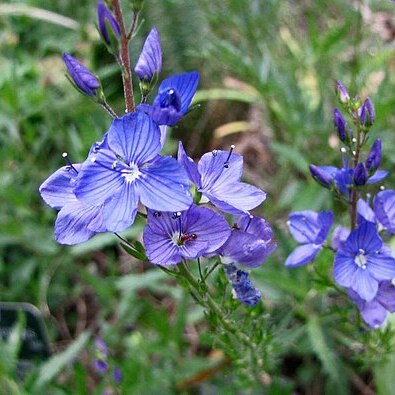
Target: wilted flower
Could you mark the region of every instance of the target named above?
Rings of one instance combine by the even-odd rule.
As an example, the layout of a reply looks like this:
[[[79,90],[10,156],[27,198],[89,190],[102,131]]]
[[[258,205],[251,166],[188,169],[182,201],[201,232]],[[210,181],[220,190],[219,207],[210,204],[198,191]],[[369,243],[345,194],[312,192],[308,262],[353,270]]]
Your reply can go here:
[[[81,92],[89,96],[96,96],[97,91],[100,86],[98,79],[83,65],[77,60],[68,53],[63,53],[63,59],[67,69],[70,80]]]

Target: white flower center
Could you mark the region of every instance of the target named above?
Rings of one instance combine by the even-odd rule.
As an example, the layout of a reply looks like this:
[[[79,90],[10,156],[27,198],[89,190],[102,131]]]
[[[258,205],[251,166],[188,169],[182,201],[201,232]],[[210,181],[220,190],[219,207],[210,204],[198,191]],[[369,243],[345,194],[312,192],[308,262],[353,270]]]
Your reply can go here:
[[[361,249],[359,250],[359,254],[355,256],[354,261],[357,265],[359,267],[363,269],[366,269],[366,261],[367,261],[365,253],[366,252]]]
[[[142,173],[140,171],[136,164],[131,163],[128,169],[122,169],[121,172],[123,177],[125,178],[126,182],[130,183],[139,178]]]

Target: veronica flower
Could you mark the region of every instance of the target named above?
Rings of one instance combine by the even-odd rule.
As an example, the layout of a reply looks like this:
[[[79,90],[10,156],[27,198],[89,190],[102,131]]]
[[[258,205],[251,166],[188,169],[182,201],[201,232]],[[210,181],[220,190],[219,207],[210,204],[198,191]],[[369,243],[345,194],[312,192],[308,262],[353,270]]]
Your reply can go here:
[[[141,52],[134,70],[136,74],[140,80],[146,80],[151,81],[155,74],[159,74],[161,70],[162,66],[162,53],[160,44],[159,35],[157,30],[154,26],[150,32],[147,37],[144,44],[143,48]]]
[[[372,328],[378,328],[383,324],[389,312],[395,312],[395,286],[389,281],[384,281],[379,284],[376,296],[369,302],[364,300],[354,291],[350,289],[348,290],[348,294],[351,299],[357,306],[364,321]]]
[[[106,148],[100,148],[85,161],[78,175],[74,191],[77,199],[86,204],[95,205],[103,205],[103,219],[108,231],[117,232],[125,229],[133,224],[137,211],[139,201],[148,208],[160,211],[174,211],[185,210],[192,204],[192,197],[189,192],[189,181],[184,171],[174,158],[160,156],[160,132],[158,126],[144,113],[138,112],[129,114],[114,120],[106,136]]]
[[[204,154],[197,165],[186,154],[181,142],[179,143],[178,158],[179,162],[183,165],[191,181],[196,185],[197,191],[203,195],[222,211],[233,214],[241,214],[246,213],[257,206],[265,200],[266,194],[258,188],[239,181],[242,175],[243,159],[241,155],[233,152],[234,146],[229,152],[217,150]]]
[[[333,222],[333,213],[330,211],[325,211],[318,213],[311,211],[301,211],[292,213],[289,216],[288,226],[293,237],[297,242],[302,244],[294,249],[294,251],[290,254],[286,260],[285,265],[289,267],[298,267],[304,265],[313,260],[321,249],[327,237]]]
[[[272,240],[272,230],[270,226],[264,219],[248,215],[242,215],[239,220],[234,226],[231,234],[226,242],[217,252],[222,258],[224,264],[236,263],[250,268],[254,268],[262,265],[268,256],[276,249],[277,245]]]
[[[185,114],[188,110],[189,106],[196,91],[199,80],[199,75],[196,71],[177,75],[174,75],[162,81],[158,89],[158,93],[152,105],[146,104],[141,104],[138,106],[138,110],[143,111],[150,115],[153,120],[158,124],[172,126],[178,122]]]
[[[195,259],[203,255],[209,254],[217,250],[228,238],[230,234],[230,229],[225,219],[220,215],[208,208],[192,205],[188,210],[174,213],[149,210],[147,225],[144,230],[143,239],[146,250],[147,257],[152,264],[165,266],[170,265],[174,265],[182,261],[182,259]]]
[[[366,221],[360,224],[357,229],[353,230],[344,243],[343,247],[339,249],[335,257],[334,264],[334,276],[335,280],[338,284],[351,289],[357,293],[359,297],[368,302],[372,300],[377,293],[379,282],[395,278],[395,260],[391,255],[390,249],[384,246],[383,242],[378,233],[375,224]]]
[[[100,84],[98,80],[95,75],[90,72],[86,67],[68,53],[63,53],[63,59],[65,64],[67,68],[68,75],[70,80],[75,87],[84,94],[88,96],[96,96],[97,91],[100,87]]]
[[[250,307],[255,306],[261,298],[261,292],[257,289],[254,286],[250,279],[248,278],[249,274],[245,271],[238,269],[233,263],[224,265],[224,269],[226,276],[228,280],[232,285],[235,297],[242,303]]]
[[[334,230],[332,236],[332,243],[331,243],[334,250],[338,250],[338,249],[342,248],[350,233],[350,231],[348,228],[341,226],[337,226]]]
[[[102,210],[102,206],[96,206],[84,204],[77,199],[73,191],[78,172],[81,167],[81,164],[70,164],[59,169],[43,182],[39,189],[41,196],[48,205],[55,209],[59,210],[55,224],[55,238],[58,243],[71,245],[80,243],[86,241],[99,232],[104,232],[107,230],[103,223]]]
[[[378,221],[386,230],[388,234],[395,234],[395,190],[385,190],[380,192],[375,196],[374,203],[374,212]]]

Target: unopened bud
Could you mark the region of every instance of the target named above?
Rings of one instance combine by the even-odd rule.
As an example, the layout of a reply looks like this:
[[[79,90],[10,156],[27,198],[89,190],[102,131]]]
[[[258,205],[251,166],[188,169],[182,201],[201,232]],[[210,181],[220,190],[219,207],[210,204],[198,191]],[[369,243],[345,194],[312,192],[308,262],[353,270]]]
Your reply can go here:
[[[103,0],[98,0],[97,7],[97,11],[98,29],[101,36],[108,48],[110,48],[113,53],[117,52],[118,43],[121,33],[119,25],[115,18],[111,12],[107,7]]]
[[[341,82],[337,80],[336,85],[336,91],[339,98],[340,102],[344,104],[349,102],[350,98],[350,96],[348,92]]]
[[[381,139],[376,139],[373,144],[366,160],[366,167],[368,171],[375,171],[380,166],[382,159],[382,148]]]
[[[358,163],[354,170],[353,178],[355,185],[360,186],[365,185],[368,178],[368,173],[366,168],[364,164],[362,163]]]
[[[346,133],[346,121],[341,112],[336,108],[335,108],[333,112],[333,115],[334,125],[336,129],[338,136],[341,141],[345,141],[347,136]]]
[[[317,182],[326,188],[330,188],[333,182],[333,178],[331,174],[320,167],[312,164],[310,166],[309,164],[309,169],[312,176]]]
[[[366,126],[371,126],[374,124],[375,120],[375,110],[372,101],[368,97],[364,102],[362,106],[359,110],[359,116],[362,124]]]

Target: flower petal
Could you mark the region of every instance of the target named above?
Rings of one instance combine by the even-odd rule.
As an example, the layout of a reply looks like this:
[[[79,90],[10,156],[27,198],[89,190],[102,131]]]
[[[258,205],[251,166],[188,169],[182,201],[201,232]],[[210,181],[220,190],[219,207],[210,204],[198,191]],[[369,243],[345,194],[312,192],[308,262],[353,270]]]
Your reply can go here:
[[[178,154],[178,158],[177,158],[179,162],[184,168],[187,173],[190,180],[195,184],[197,188],[201,188],[201,177],[196,164],[194,163],[193,159],[188,156],[187,155],[181,142],[179,142]]]
[[[159,152],[161,148],[160,140],[161,134],[158,126],[145,112],[137,111],[113,120],[107,135],[107,142],[111,150],[125,160],[127,164],[133,163],[139,166],[144,163],[153,159]]]
[[[316,239],[319,234],[321,229],[318,217],[319,214],[313,211],[309,210],[304,210],[306,211],[293,212],[289,215],[288,219],[288,226],[293,238],[299,243],[314,243]]]
[[[313,260],[320,250],[322,246],[318,246],[314,244],[305,244],[295,248],[291,254],[286,258],[285,266],[290,267],[298,267],[306,264]]]
[[[344,250],[345,250],[354,255],[359,254],[359,251],[362,250],[367,254],[374,253],[379,250],[380,250],[383,244],[382,240],[379,235],[377,230],[375,224],[365,221],[359,225],[358,228],[352,231],[344,244]]]
[[[342,286],[347,287],[347,288],[351,286],[355,274],[359,268],[354,261],[355,256],[344,252],[343,250],[339,250],[335,256],[334,265],[334,278],[337,283]]]
[[[374,210],[376,214],[378,220],[389,233],[395,233],[395,190],[385,190],[380,192],[376,196],[374,200]]]
[[[387,177],[389,173],[385,170],[376,170],[374,174],[370,177],[368,178],[367,183],[367,184],[371,184],[376,183],[381,181]]]
[[[139,189],[141,201],[144,205],[151,209],[161,211],[180,211],[188,209],[193,200],[189,190],[189,181],[184,170],[174,158],[168,157],[162,157],[158,156],[156,160],[152,162],[144,168],[140,168],[143,176],[136,180]]]
[[[135,183],[126,182],[116,195],[110,200],[105,203],[103,214],[103,220],[108,231],[115,232],[120,232],[131,226],[134,222],[137,211],[139,197]]]
[[[267,242],[271,240],[273,236],[273,232],[268,222],[261,218],[256,216],[246,215],[242,215],[238,220],[237,224],[241,231],[243,231],[253,235],[262,240]]]
[[[366,267],[370,274],[378,281],[391,280],[395,277],[395,259],[391,256],[387,254],[382,251],[377,252],[379,253],[373,253],[367,256]]]
[[[395,287],[392,283],[391,281],[384,281],[379,284],[379,288],[378,292],[376,296],[376,300],[387,310],[390,312],[395,312]]]
[[[364,300],[368,302],[372,301],[376,295],[378,290],[378,281],[370,274],[368,270],[365,270],[361,268],[357,268],[359,269],[354,273],[350,287],[352,289]]]

